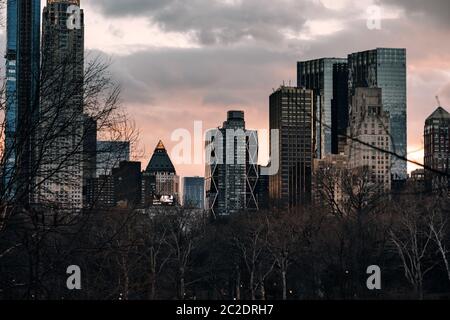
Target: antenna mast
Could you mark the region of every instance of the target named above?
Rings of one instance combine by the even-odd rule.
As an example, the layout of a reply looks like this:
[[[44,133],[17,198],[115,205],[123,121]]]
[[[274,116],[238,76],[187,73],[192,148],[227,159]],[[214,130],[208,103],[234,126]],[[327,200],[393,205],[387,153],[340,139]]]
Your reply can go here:
[[[439,96],[436,96],[436,100],[438,104],[438,107],[441,107],[441,105],[440,101]]]

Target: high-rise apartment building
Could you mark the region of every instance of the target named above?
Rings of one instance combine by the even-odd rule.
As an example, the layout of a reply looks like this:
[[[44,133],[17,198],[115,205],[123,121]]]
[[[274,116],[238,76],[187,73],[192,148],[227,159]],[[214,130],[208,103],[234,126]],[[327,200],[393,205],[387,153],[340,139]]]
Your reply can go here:
[[[204,189],[205,179],[202,177],[185,177],[183,180],[183,206],[190,208],[204,209],[204,198],[205,200],[204,193],[205,193]]]
[[[257,131],[247,130],[243,111],[229,111],[227,115],[227,121],[224,122],[222,127],[208,131],[206,141],[206,171],[205,178],[206,200],[206,209],[215,217],[220,217],[233,215],[244,211],[259,210],[256,194],[258,176],[258,142]]]
[[[85,116],[83,112],[84,106],[83,100],[84,88],[84,20],[83,10],[79,9],[80,0],[48,0],[43,12],[42,39],[42,73],[40,85],[41,100],[38,114],[39,122],[36,138],[36,155],[40,158],[36,181],[37,188],[34,200],[37,204],[69,210],[80,210],[83,205],[83,173],[85,156],[83,152]],[[77,15],[77,24],[71,25],[72,14]],[[71,8],[79,8],[72,12]]]
[[[391,157],[388,151],[391,149],[390,120],[389,113],[383,110],[382,95],[382,90],[379,88],[356,88],[352,97],[352,107],[350,115],[349,129],[346,155],[349,157],[349,166],[351,169],[364,168],[368,171],[370,178],[372,184],[382,192],[391,190]]]
[[[302,88],[282,86],[270,96],[270,130],[278,130],[278,141],[271,137],[271,143],[277,143],[279,146],[279,169],[276,175],[270,176],[269,181],[269,193],[271,206],[286,208],[295,208],[311,201],[312,174],[313,156],[313,129],[314,125],[313,108],[313,91]]]
[[[38,83],[40,76],[40,0],[7,0],[6,51],[6,77],[5,96],[6,100],[5,129],[5,144],[2,183],[4,191],[9,199],[16,199],[23,203],[28,203],[30,199],[31,174],[33,162],[33,145],[32,140],[36,127],[36,113],[38,109],[39,101]]]
[[[388,112],[390,117],[390,122],[391,150],[402,157],[406,157],[407,153],[407,84],[406,49],[384,48],[355,53],[348,55],[349,77],[349,91],[350,105],[352,101],[351,97],[355,94],[356,88],[362,87],[369,88],[380,88],[382,91],[382,101],[384,111]],[[392,157],[391,171],[393,182],[407,179],[407,162],[396,157]]]
[[[425,154],[424,161],[425,167],[433,170],[425,170],[425,176],[426,188],[430,191],[441,194],[449,193],[450,187],[450,114],[440,106],[426,119],[424,131]]]
[[[342,100],[335,100],[334,110],[332,105],[334,90],[334,79],[335,71],[334,66],[337,64],[346,64],[347,59],[341,58],[324,58],[320,59],[297,62],[297,86],[313,90],[314,100],[314,104],[313,113],[315,117],[314,128],[314,144],[315,158],[319,159],[332,152],[333,148],[333,134],[332,130],[333,122],[333,114],[342,105],[336,104]],[[346,85],[347,79],[345,81],[340,85]],[[346,107],[347,103],[346,101],[343,107]],[[345,112],[345,110],[339,110],[339,112]]]

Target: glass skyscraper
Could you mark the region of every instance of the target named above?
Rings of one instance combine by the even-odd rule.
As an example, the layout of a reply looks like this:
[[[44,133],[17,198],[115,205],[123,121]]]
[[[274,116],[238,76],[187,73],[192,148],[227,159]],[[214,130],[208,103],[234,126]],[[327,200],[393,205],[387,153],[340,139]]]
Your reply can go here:
[[[9,198],[16,196],[28,202],[29,198],[30,172],[32,163],[32,143],[31,138],[33,133],[34,123],[39,101],[38,87],[40,58],[40,0],[7,0],[7,33],[6,56],[6,111],[5,148],[3,170],[3,188]]]
[[[314,145],[315,157],[319,159],[327,155],[332,153],[332,111],[333,89],[333,78],[334,76],[333,69],[336,64],[345,64],[348,60],[344,58],[323,58],[306,61],[297,62],[297,86],[312,90],[314,93],[314,113],[315,117],[314,128]]]
[[[201,177],[185,177],[183,180],[183,205],[189,208],[204,209],[204,184],[205,180]]]
[[[257,131],[246,129],[243,111],[228,111],[227,121],[223,123],[223,128],[212,129],[207,132],[206,145],[206,171],[205,178],[206,200],[206,208],[212,216],[217,217],[238,214],[245,210],[250,211],[259,209],[256,195],[258,179],[258,140]]]
[[[389,112],[390,118],[390,123],[391,145],[392,151],[405,158],[407,154],[407,92],[406,49],[384,48],[377,48],[377,49],[350,54],[348,57],[349,73],[349,100],[354,95],[356,88],[360,87],[373,88],[377,87],[382,89],[382,96],[383,110]],[[401,160],[396,157],[392,157],[391,169],[392,181],[405,180],[407,177],[407,165],[406,161]]]

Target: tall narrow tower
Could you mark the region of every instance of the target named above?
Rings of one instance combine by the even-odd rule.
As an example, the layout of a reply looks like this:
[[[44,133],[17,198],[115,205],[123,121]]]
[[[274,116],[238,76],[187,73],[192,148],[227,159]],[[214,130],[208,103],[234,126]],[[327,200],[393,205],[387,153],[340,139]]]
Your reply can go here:
[[[314,127],[313,104],[313,90],[310,90],[302,88],[282,86],[270,96],[270,130],[278,130],[278,141],[271,139],[271,143],[277,143],[279,146],[279,171],[274,175],[269,177],[269,194],[271,205],[279,208],[294,209],[311,201],[312,183],[312,170],[314,154],[313,149],[313,133]]]
[[[434,170],[425,170],[425,176],[426,186],[429,191],[440,194],[447,194],[450,190],[450,115],[445,109],[438,105],[438,108],[426,119],[424,131],[425,154],[424,159],[425,167]]]
[[[6,63],[6,109],[5,148],[3,157],[2,182],[4,193],[10,200],[16,199],[23,203],[28,203],[29,199],[32,158],[32,137],[34,133],[36,122],[35,118],[39,101],[39,95],[38,82],[40,75],[39,67],[40,63],[40,0],[7,0],[7,26]]]
[[[355,94],[356,88],[380,88],[382,91],[382,96],[383,110],[389,113],[390,121],[391,151],[402,157],[407,157],[407,86],[406,49],[388,48],[377,48],[377,49],[361,52],[353,53],[348,56],[349,76],[349,101],[351,108],[352,98]],[[391,157],[391,172],[393,185],[396,186],[398,182],[406,180],[407,176],[407,162],[396,157]]]
[[[206,208],[213,217],[223,217],[238,214],[244,211],[254,211],[259,209],[259,205],[257,200],[256,189],[259,176],[257,161],[258,161],[258,142],[257,131],[246,129],[243,111],[229,111],[227,114],[227,119],[221,128],[213,129],[208,131],[206,141],[206,165],[205,176]]]
[[[40,160],[36,182],[37,188],[35,200],[37,204],[77,210],[82,208],[83,166],[84,126],[86,122],[83,113],[84,57],[84,26],[83,11],[79,8],[80,0],[47,0],[47,5],[43,11],[42,42],[42,54],[41,101],[39,111],[39,125],[36,141],[37,148],[36,153],[40,156]]]

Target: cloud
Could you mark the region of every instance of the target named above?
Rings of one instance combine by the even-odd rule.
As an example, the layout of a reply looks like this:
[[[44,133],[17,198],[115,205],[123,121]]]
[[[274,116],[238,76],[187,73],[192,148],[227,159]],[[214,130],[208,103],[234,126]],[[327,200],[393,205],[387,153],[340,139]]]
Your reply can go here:
[[[248,102],[241,98],[237,97],[232,94],[223,92],[216,92],[212,93],[207,93],[203,99],[203,104],[206,105],[230,106],[235,106],[240,105],[238,106],[248,105]]]
[[[124,103],[142,130],[142,142],[152,150],[161,137],[170,148],[170,135],[173,130],[182,127],[189,129],[195,120],[203,120],[205,128],[220,125],[225,119],[227,109],[238,108],[246,111],[246,120],[249,127],[263,128],[268,126],[268,96],[281,82],[296,79],[296,61],[329,56],[345,57],[348,53],[378,47],[405,47],[408,52],[408,136],[410,145],[419,148],[422,143],[423,120],[436,108],[435,95],[439,93],[443,105],[450,106],[450,43],[448,39],[450,1],[348,0],[291,0],[208,0],[155,0],[96,0],[86,5],[99,16],[99,24],[105,20],[114,27],[106,31],[120,36],[120,30],[124,31],[124,37],[114,36],[113,41],[133,49],[113,57],[112,71],[122,83]],[[368,30],[366,8],[373,3],[381,5],[384,11],[381,30]],[[203,168],[181,168],[181,173],[202,174]],[[101,48],[103,34],[98,34],[92,43]],[[128,21],[139,21],[127,29],[122,25],[115,25],[120,20],[127,26]],[[184,38],[183,47],[178,37]],[[148,39],[162,38],[157,42]]]
[[[419,19],[418,23],[422,22],[427,23],[434,23],[442,27],[446,28],[450,27],[450,1],[446,0],[406,0],[378,0],[379,3],[393,6],[401,8],[405,10],[405,17],[412,20]]]
[[[174,32],[191,33],[198,42],[204,45],[225,44],[230,44],[251,39],[268,42],[278,42],[285,39],[285,30],[291,30],[298,33],[304,30],[306,21],[319,15],[333,14],[333,10],[326,8],[320,1],[310,0],[299,1],[295,0],[281,0],[277,1],[269,0],[212,0],[208,1],[198,0],[186,0],[182,1],[168,0],[158,0],[154,1],[142,0],[97,0],[91,4],[98,9],[107,17],[121,17],[125,16],[142,17],[147,17],[149,21],[156,24],[163,30],[167,32]]]

